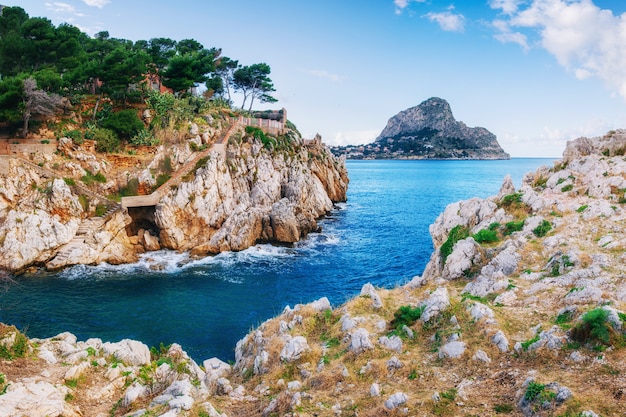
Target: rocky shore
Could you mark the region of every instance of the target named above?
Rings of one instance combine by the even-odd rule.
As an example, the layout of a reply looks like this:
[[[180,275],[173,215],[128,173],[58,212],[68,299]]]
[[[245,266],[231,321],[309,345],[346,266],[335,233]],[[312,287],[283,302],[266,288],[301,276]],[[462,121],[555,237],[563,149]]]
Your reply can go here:
[[[344,160],[334,157],[320,139],[304,140],[292,130],[278,137],[251,134],[241,125],[230,126],[216,121],[202,132],[197,125],[191,124],[187,138],[155,149],[142,159],[125,155],[108,155],[95,152],[92,144],[77,145],[67,138],[60,138],[55,154],[33,153],[16,157],[3,157],[6,173],[0,175],[0,270],[18,272],[30,268],[58,269],[75,264],[124,263],[135,262],[140,253],[161,249],[190,251],[199,256],[247,248],[258,242],[294,243],[310,232],[318,229],[317,219],[329,212],[335,203],[345,201],[348,181]],[[124,209],[103,196],[130,188],[133,183],[136,190],[156,190],[157,201],[144,207]],[[178,173],[183,177],[175,184],[165,183],[158,189],[157,178],[170,178]],[[221,136],[227,141],[213,152],[215,139]],[[192,163],[188,173],[179,172]],[[201,148],[206,156],[197,159]]]
[[[422,276],[394,289],[378,289],[365,283],[359,296],[334,309],[324,297],[308,305],[286,307],[280,315],[265,322],[237,343],[233,365],[213,358],[197,364],[177,345],[152,348],[130,339],[114,343],[93,339],[79,343],[70,333],[43,340],[29,340],[12,327],[0,328],[0,416],[348,416],[422,415],[427,416],[620,416],[626,411],[626,270],[624,257],[626,212],[626,131],[619,130],[594,139],[582,138],[569,142],[561,160],[526,175],[518,188],[507,177],[498,196],[451,203],[430,228],[435,250]],[[171,199],[194,188],[186,185],[168,195]]]

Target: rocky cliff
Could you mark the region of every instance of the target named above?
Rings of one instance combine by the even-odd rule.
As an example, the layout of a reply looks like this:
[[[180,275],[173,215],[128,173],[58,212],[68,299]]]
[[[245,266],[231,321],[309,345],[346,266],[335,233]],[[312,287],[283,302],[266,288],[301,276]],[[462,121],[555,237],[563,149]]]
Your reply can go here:
[[[3,157],[6,174],[0,175],[0,270],[19,271],[29,267],[56,269],[75,264],[121,263],[134,262],[142,252],[164,248],[192,252],[203,255],[248,248],[258,242],[292,243],[318,228],[316,220],[331,210],[335,202],[345,201],[348,181],[345,163],[334,157],[319,140],[305,141],[293,132],[277,137],[248,134],[242,126],[228,131],[230,135],[225,152],[211,151],[174,185],[165,187],[157,203],[138,210],[114,210],[102,217],[103,204],[115,206],[103,196],[135,182],[135,188],[150,189],[155,187],[157,174],[162,171],[175,174],[196,158],[191,142],[210,148],[210,143],[202,143],[199,133],[188,140],[160,147],[147,159],[139,161],[122,155],[107,156],[93,152],[87,146],[79,146],[64,138],[59,141],[57,154],[31,154],[22,158],[31,158],[35,163],[19,158]],[[213,136],[225,135],[226,126],[218,127]],[[116,166],[129,158],[133,164],[122,169]],[[88,180],[91,191],[85,195]]]
[[[601,138],[582,138],[568,143],[563,159],[526,175],[518,188],[507,177],[498,195],[485,199],[471,199],[449,205],[430,228],[435,250],[423,274],[394,289],[377,289],[365,283],[359,296],[334,309],[324,297],[310,304],[288,307],[277,317],[264,322],[236,344],[236,363],[230,365],[214,358],[197,365],[178,345],[153,349],[129,340],[113,343],[92,339],[81,343],[69,334],[30,342],[12,327],[0,327],[0,416],[108,416],[327,416],[348,415],[371,416],[414,415],[439,416],[620,416],[626,409],[626,288],[624,260],[626,209],[626,131],[614,131]]]
[[[392,117],[374,143],[381,148],[380,152],[389,154],[398,153],[408,158],[432,159],[510,159],[509,155],[502,150],[494,134],[481,127],[470,128],[460,121],[455,120],[448,102],[440,98],[433,97],[416,106],[403,111]]]

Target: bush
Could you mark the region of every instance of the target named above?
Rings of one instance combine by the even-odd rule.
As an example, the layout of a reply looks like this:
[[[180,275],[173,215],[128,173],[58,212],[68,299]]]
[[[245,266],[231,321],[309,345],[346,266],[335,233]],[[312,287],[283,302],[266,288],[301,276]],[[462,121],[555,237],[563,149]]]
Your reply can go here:
[[[521,203],[522,201],[522,194],[520,193],[513,193],[515,194],[510,194],[503,197],[502,198],[500,202],[502,206],[510,206],[516,203]]]
[[[610,345],[610,338],[611,330],[608,321],[609,312],[601,308],[597,308],[589,311],[582,316],[581,321],[574,326],[571,331],[571,338],[576,341],[583,343],[595,341],[606,345]]]
[[[408,305],[405,305],[400,307],[394,314],[394,318],[391,323],[393,328],[398,329],[404,326],[404,325],[409,326],[419,319],[425,308],[425,306],[417,307],[412,307]]]
[[[130,196],[134,196],[138,195],[139,184],[139,180],[136,178],[131,178],[130,180],[129,178],[127,185],[121,188],[120,188],[119,192],[120,196],[125,197]]]
[[[159,140],[152,135],[148,130],[142,129],[135,135],[130,138],[129,143],[136,146],[155,146],[159,144]]]
[[[493,243],[499,241],[497,231],[489,229],[483,229],[478,232],[472,236],[476,242],[480,244],[485,243]]]
[[[120,141],[117,135],[114,131],[107,129],[99,128],[95,128],[90,131],[90,136],[96,143],[96,149],[98,152],[109,153],[119,150],[120,145]]]
[[[568,185],[563,186],[561,189],[562,192],[568,192],[572,190],[573,190],[573,186],[572,184],[568,184]]]
[[[83,133],[79,130],[64,130],[61,136],[71,139],[75,144],[80,145],[83,143]]]
[[[529,401],[533,401],[534,400],[544,391],[546,385],[532,381],[528,384],[524,397],[524,398]]]
[[[533,228],[533,233],[538,237],[544,237],[552,228],[552,226],[550,222],[546,220],[543,220],[541,224],[534,229]]]
[[[447,258],[452,252],[454,246],[459,240],[463,240],[469,236],[469,229],[466,227],[460,225],[456,225],[450,232],[446,241],[441,245],[440,249],[440,253],[444,261],[444,263]]]
[[[129,110],[124,110],[111,114],[102,120],[101,125],[103,128],[108,129],[116,133],[120,137],[129,140],[137,135],[145,129],[143,122],[139,118],[135,110],[127,109]]]
[[[520,220],[522,221],[515,221],[507,222],[504,227],[504,232],[502,233],[506,236],[518,231],[522,231],[524,224],[524,220]]]

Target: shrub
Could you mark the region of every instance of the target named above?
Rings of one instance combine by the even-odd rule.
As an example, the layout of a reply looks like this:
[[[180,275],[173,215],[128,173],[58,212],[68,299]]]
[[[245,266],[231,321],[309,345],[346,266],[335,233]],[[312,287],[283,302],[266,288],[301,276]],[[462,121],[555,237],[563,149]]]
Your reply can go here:
[[[510,206],[514,204],[515,203],[522,203],[522,198],[521,200],[522,194],[520,193],[513,193],[515,194],[510,194],[505,196],[501,198],[500,204],[503,206]]]
[[[546,385],[532,381],[528,384],[524,397],[527,401],[532,401],[539,397],[542,392],[544,391]]]
[[[130,196],[134,196],[138,195],[139,184],[139,180],[136,178],[131,178],[130,180],[129,178],[127,185],[121,188],[120,187],[119,194],[123,197]]]
[[[65,183],[69,186],[75,186],[75,180],[73,178],[69,178],[65,177],[66,178],[63,178]]]
[[[90,185],[94,182],[104,183],[107,181],[105,176],[100,171],[96,174],[95,175],[88,170],[86,170],[86,175],[81,178],[81,179],[86,185]]]
[[[107,129],[99,128],[95,128],[90,131],[90,135],[93,140],[96,141],[96,149],[98,152],[109,153],[114,152],[118,150],[120,146],[120,141],[117,135],[114,131]]]
[[[583,205],[579,207],[576,211],[576,212],[580,213],[584,211],[588,208],[588,205]]]
[[[157,145],[161,142],[156,138],[146,129],[143,129],[129,139],[129,143],[136,146],[153,146]]]
[[[472,236],[476,242],[481,243],[493,243],[499,241],[497,231],[489,229],[483,229],[478,232]]]
[[[412,307],[409,305],[404,305],[394,312],[394,318],[391,323],[392,327],[396,329],[402,328],[405,325],[409,326],[419,319],[425,308],[425,306]]]
[[[140,132],[145,130],[144,124],[139,118],[135,110],[129,109],[127,110],[122,110],[111,114],[102,120],[101,125],[104,129],[109,129],[114,132],[120,137],[126,139],[130,139],[138,135]]]
[[[543,220],[541,224],[534,229],[533,228],[533,233],[538,237],[544,237],[552,228],[552,226],[550,222],[546,220]]]
[[[610,338],[611,330],[608,321],[609,312],[601,308],[597,308],[587,312],[582,316],[581,321],[574,326],[571,331],[571,338],[576,341],[583,343],[595,341],[606,345],[610,345]]]
[[[536,179],[534,183],[534,187],[536,187],[545,188],[548,178],[546,178],[542,176],[540,176],[540,177]]]
[[[75,144],[80,145],[83,143],[83,133],[79,130],[65,130],[62,134],[62,136],[71,139]]]
[[[524,224],[524,220],[520,220],[522,221],[514,221],[508,222],[505,224],[503,234],[506,236],[518,231],[522,231]]]
[[[451,230],[446,241],[441,245],[440,249],[440,253],[444,261],[444,263],[447,258],[452,252],[454,246],[459,240],[463,240],[469,236],[469,228],[459,225],[457,225]]]
[[[158,188],[160,187],[168,181],[171,177],[170,175],[166,174],[159,174],[156,180],[156,188]]]
[[[568,192],[572,190],[573,190],[573,184],[570,184],[563,186],[561,189],[562,192]]]
[[[29,343],[28,345],[28,340],[25,335],[18,331],[12,326],[8,328],[15,331],[15,338],[11,346],[6,346],[0,343],[0,358],[8,360],[11,360],[24,357],[28,351]]]

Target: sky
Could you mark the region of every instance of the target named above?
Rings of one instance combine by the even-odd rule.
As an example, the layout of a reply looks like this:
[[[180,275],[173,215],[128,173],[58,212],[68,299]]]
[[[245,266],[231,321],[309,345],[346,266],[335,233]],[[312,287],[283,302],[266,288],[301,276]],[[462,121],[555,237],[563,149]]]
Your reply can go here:
[[[106,29],[112,37],[134,40],[167,37],[176,40],[193,38],[208,48],[222,48],[222,54],[247,65],[264,62],[270,65],[278,103],[255,105],[255,109],[286,108],[290,119],[307,139],[319,133],[328,145],[364,144],[373,142],[393,115],[435,96],[449,101],[454,117],[471,127],[482,126],[494,133],[503,149],[514,157],[560,157],[568,140],[602,135],[613,129],[626,128],[626,2],[622,0],[502,0],[445,1],[433,0],[173,0],[0,0],[4,5],[21,7],[32,17],[48,17],[54,24],[69,23],[91,35]]]

